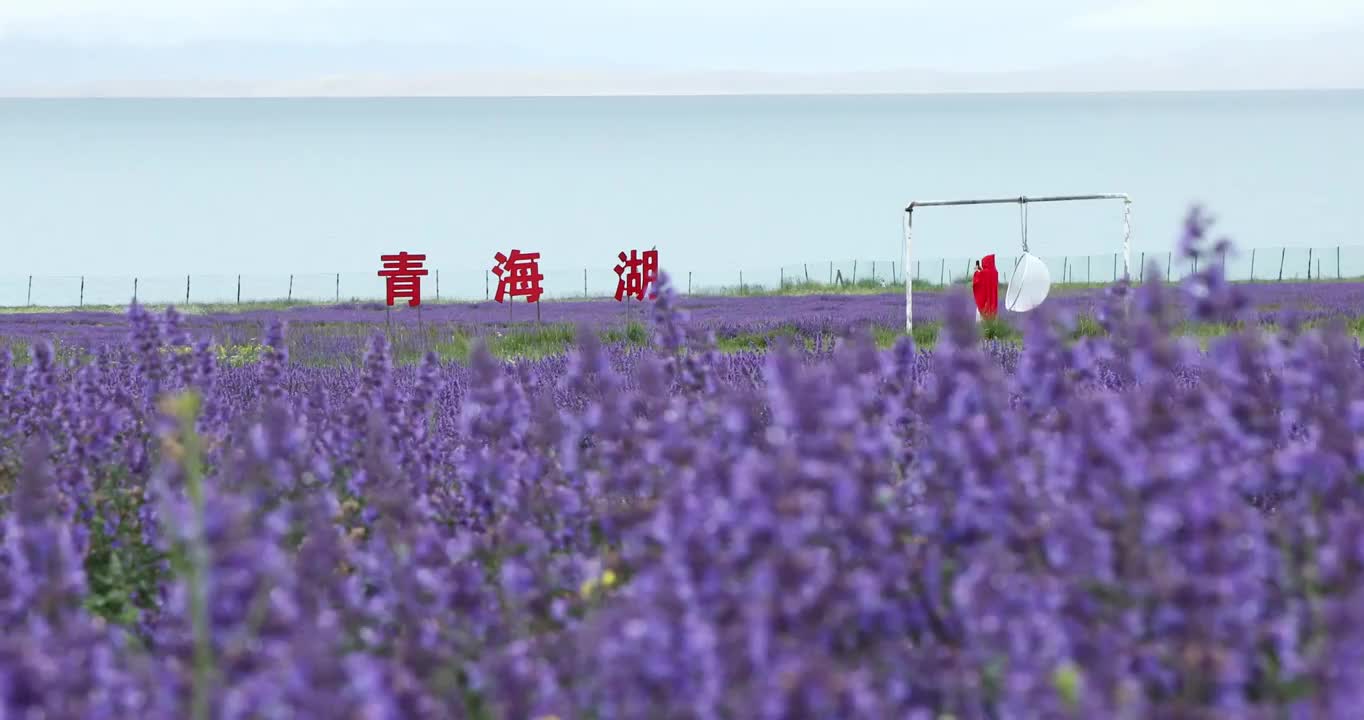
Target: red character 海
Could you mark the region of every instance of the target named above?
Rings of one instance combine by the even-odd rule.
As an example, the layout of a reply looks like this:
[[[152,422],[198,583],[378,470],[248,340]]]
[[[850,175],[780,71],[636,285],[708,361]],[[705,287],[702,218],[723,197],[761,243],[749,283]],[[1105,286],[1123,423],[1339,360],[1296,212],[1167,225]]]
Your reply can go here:
[[[527,298],[527,302],[533,303],[538,301],[543,292],[541,282],[544,278],[538,267],[539,253],[526,253],[513,249],[509,255],[499,252],[494,256],[498,264],[491,270],[499,279],[495,300],[501,304],[506,296],[515,297],[522,296]]]

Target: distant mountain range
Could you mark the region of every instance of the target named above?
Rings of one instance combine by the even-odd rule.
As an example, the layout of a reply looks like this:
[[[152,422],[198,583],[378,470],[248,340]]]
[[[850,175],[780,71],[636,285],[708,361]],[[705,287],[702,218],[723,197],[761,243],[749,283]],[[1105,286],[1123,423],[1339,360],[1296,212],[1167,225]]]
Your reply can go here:
[[[525,66],[510,70],[477,69],[460,72],[423,72],[415,62],[377,73],[335,71],[331,68],[353,68],[365,58],[327,59],[279,78],[269,57],[257,56],[252,64],[217,62],[218,71],[180,67],[168,57],[139,56],[121,63],[84,61],[50,51],[28,56],[27,73],[7,73],[3,67],[18,68],[17,52],[0,47],[0,96],[47,97],[217,97],[528,96],[968,93],[1331,89],[1364,88],[1364,47],[1348,38],[1316,44],[1310,51],[1268,48],[1262,53],[1229,55],[1207,51],[1168,58],[1159,62],[1131,59],[1013,72],[949,72],[909,69],[876,72],[800,73],[725,71],[669,72],[626,69],[537,69]]]

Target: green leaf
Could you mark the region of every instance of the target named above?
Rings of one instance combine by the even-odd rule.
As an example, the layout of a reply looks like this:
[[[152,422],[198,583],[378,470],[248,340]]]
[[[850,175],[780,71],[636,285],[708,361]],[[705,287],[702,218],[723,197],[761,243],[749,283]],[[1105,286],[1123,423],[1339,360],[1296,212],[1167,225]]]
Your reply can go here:
[[[1073,708],[1078,704],[1080,691],[1082,684],[1081,670],[1073,663],[1066,661],[1053,672],[1052,679],[1053,684],[1062,699]]]

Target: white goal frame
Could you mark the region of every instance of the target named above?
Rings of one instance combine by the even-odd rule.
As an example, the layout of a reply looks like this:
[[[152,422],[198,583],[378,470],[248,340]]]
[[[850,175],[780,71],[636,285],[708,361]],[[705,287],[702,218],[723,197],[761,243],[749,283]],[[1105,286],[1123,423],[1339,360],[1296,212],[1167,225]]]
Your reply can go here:
[[[906,270],[905,277],[905,305],[906,333],[912,333],[912,290],[913,276],[907,269],[911,267],[913,215],[916,208],[931,207],[1005,204],[1017,203],[1021,208],[1030,203],[1102,200],[1121,200],[1123,204],[1123,241],[1122,246],[1124,279],[1131,279],[1131,235],[1130,212],[1132,201],[1128,194],[1112,193],[1106,194],[1031,197],[995,198],[937,201],[913,201],[904,210],[904,249],[903,266]]]

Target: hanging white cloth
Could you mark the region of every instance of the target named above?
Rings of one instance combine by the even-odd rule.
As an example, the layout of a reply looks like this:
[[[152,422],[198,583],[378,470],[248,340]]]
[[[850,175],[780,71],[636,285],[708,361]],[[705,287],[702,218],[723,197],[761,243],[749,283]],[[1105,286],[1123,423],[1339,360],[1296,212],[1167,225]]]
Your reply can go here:
[[[1043,261],[1029,253],[1025,253],[1020,259],[1007,287],[1005,309],[1011,312],[1026,312],[1039,306],[1048,296],[1051,282],[1049,269]]]
[[[1047,297],[1051,285],[1049,269],[1043,261],[1030,253],[1028,245],[1027,198],[1020,198],[1020,225],[1023,253],[1015,267],[1007,287],[1005,302],[1005,309],[1011,312],[1026,312],[1039,306]]]

